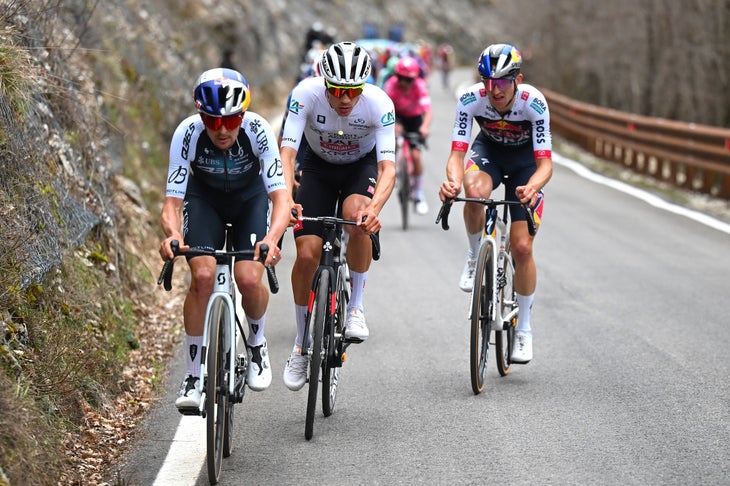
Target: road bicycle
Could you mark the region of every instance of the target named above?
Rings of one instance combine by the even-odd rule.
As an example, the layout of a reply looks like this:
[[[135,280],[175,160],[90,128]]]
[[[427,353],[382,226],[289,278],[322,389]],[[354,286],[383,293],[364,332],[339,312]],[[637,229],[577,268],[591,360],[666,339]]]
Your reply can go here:
[[[449,230],[448,217],[453,202],[470,202],[485,205],[485,225],[476,262],[473,288],[471,293],[470,322],[470,363],[471,385],[474,394],[480,394],[484,387],[484,379],[490,343],[490,332],[493,331],[497,368],[501,376],[506,376],[511,370],[511,354],[519,309],[514,288],[514,277],[515,265],[510,246],[510,212],[507,206],[516,205],[522,206],[527,213],[528,232],[534,237],[537,229],[533,210],[526,204],[515,201],[457,197],[443,202],[435,223],[441,222],[443,230]],[[502,215],[498,210],[498,206],[502,206]]]
[[[238,256],[254,256],[254,250],[233,250],[228,234],[231,227],[226,227],[225,250],[212,250],[192,248],[184,252],[180,251],[178,240],[170,242],[174,256],[213,256],[216,261],[216,275],[213,292],[210,297],[206,308],[200,371],[198,385],[201,396],[200,409],[178,409],[183,415],[199,415],[206,419],[207,461],[208,476],[211,484],[218,483],[222,464],[222,458],[230,456],[233,450],[234,405],[242,402],[245,393],[247,372],[250,361],[246,352],[238,354],[237,347],[239,338],[243,341],[244,349],[248,349],[246,335],[236,310],[235,280],[233,276],[234,259]],[[168,292],[172,287],[171,282],[174,263],[174,258],[164,264],[158,281]],[[272,293],[278,293],[278,281],[273,268],[266,266],[267,279]],[[259,261],[265,262],[268,251],[268,245],[261,244]]]
[[[320,376],[322,384],[321,397],[323,416],[328,417],[334,412],[342,366],[346,359],[346,348],[360,340],[345,338],[347,311],[351,288],[344,248],[344,225],[357,225],[357,222],[332,216],[309,217],[301,215],[300,220],[320,223],[322,227],[322,251],[319,265],[315,273],[309,299],[304,335],[310,339],[308,345],[302,347],[302,353],[309,355],[308,393],[305,426],[305,439],[312,439]],[[380,258],[379,237],[371,234],[374,261]]]
[[[419,134],[415,133],[405,133],[397,138],[396,175],[396,191],[400,205],[401,215],[402,229],[407,231],[409,222],[409,209],[412,202],[415,206],[416,202],[412,196],[412,184],[413,164],[411,146],[415,144],[419,144],[425,147],[425,142]]]

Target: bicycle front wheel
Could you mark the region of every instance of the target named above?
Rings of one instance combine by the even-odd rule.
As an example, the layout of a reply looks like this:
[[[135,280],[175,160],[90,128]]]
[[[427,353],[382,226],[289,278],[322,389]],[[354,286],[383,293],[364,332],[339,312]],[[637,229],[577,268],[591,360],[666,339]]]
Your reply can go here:
[[[488,241],[481,245],[477,260],[472,294],[471,315],[470,360],[471,382],[473,394],[480,394],[484,387],[484,377],[488,359],[491,313],[494,279],[493,253],[494,249],[491,242]]]
[[[228,329],[229,309],[224,299],[217,297],[212,306],[207,322],[209,337],[206,365],[207,369],[206,390],[206,401],[205,405],[207,426],[207,464],[209,480],[211,484],[217,483],[220,476],[226,420],[228,382],[228,371],[225,365],[227,351],[226,346]]]
[[[342,368],[343,356],[342,341],[344,337],[347,311],[348,291],[345,287],[347,283],[344,270],[341,266],[338,270],[336,311],[329,322],[328,330],[325,334],[324,339],[325,346],[324,359],[322,366],[322,401],[323,413],[325,417],[329,416],[333,413],[335,405],[339,380]]]
[[[505,376],[511,371],[511,353],[514,341],[514,337],[517,320],[517,316],[514,316],[509,323],[504,323],[502,331],[495,331],[495,340],[497,368],[501,376]],[[505,277],[505,284],[500,291],[500,299],[502,308],[500,314],[504,315],[512,310],[516,305],[516,293],[513,285],[514,267],[511,261],[511,255],[508,254],[503,267],[503,274]]]
[[[316,291],[311,312],[309,318],[309,328],[312,333],[312,347],[310,357],[309,383],[306,418],[305,425],[305,436],[306,440],[310,440],[313,435],[313,426],[318,394],[318,384],[322,361],[324,329],[327,311],[327,306],[329,283],[329,273],[325,271],[320,273],[316,288]]]

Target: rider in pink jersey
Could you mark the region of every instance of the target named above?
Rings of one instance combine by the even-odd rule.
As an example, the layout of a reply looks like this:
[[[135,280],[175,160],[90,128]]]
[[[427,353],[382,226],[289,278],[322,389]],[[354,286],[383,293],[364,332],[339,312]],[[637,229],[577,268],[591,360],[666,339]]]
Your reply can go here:
[[[542,189],[551,178],[552,170],[550,119],[548,105],[542,93],[533,86],[522,83],[521,54],[514,46],[507,44],[494,44],[486,48],[480,56],[477,67],[482,80],[460,92],[452,135],[451,151],[447,164],[447,180],[442,183],[439,194],[442,201],[458,196],[463,182],[466,197],[487,199],[502,182],[505,186],[505,199],[527,203],[535,208],[536,219],[541,218],[543,202]],[[511,223],[510,242],[515,263],[515,288],[520,309],[511,360],[516,363],[528,363],[532,357],[531,311],[536,285],[536,267],[532,250],[534,237],[529,235],[525,210],[518,206],[510,206]],[[459,285],[462,290],[470,292],[473,286],[475,263],[485,222],[484,206],[467,202],[464,206],[464,218],[469,244],[468,256]],[[473,122],[477,123],[480,130],[473,142],[471,135]],[[471,142],[471,150],[465,166],[464,159]]]
[[[403,57],[397,63],[395,69],[395,76],[391,76],[385,83],[384,90],[392,100],[395,108],[396,120],[396,132],[409,137],[413,166],[413,174],[412,197],[416,204],[416,211],[420,214],[425,214],[429,211],[422,186],[423,169],[421,148],[428,136],[432,117],[431,100],[425,80],[419,76],[420,68],[418,61],[412,57]]]

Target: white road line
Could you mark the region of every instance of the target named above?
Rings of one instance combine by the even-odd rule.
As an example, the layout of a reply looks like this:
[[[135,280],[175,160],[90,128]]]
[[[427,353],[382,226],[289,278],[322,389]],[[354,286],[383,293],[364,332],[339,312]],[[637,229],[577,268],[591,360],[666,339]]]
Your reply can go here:
[[[592,181],[612,188],[642,200],[648,204],[653,206],[691,219],[730,235],[730,225],[722,221],[703,213],[696,211],[668,202],[664,199],[625,183],[596,173],[577,162],[555,153],[553,153],[553,161],[572,170],[577,174],[584,178]]]
[[[184,484],[194,484],[197,480],[206,458],[206,420],[198,416],[182,416],[177,428],[170,448],[153,484],[157,486],[180,486]]]

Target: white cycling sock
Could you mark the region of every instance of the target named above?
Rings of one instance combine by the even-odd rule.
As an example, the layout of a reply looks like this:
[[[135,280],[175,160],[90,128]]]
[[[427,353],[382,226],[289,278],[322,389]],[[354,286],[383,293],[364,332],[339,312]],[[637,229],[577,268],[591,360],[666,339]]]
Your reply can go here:
[[[417,175],[419,176],[413,176],[413,180],[412,189],[413,194],[419,198],[423,198],[422,181],[422,175]]]
[[[197,377],[200,373],[200,358],[203,336],[192,336],[186,334],[186,343],[188,352],[186,354],[186,361],[187,365],[186,372],[186,377],[188,375]]]
[[[520,294],[516,294],[517,302],[519,309],[519,313],[516,327],[516,331],[520,331],[531,332],[530,319],[532,305],[534,298],[534,293],[528,296],[524,296]]]
[[[469,245],[469,252],[468,254],[470,259],[476,259],[478,255],[482,235],[482,231],[475,233],[467,233]]]
[[[297,350],[301,349],[303,342],[304,331],[306,323],[307,306],[295,305],[295,317],[297,329],[297,332],[295,340],[294,347]]]
[[[263,345],[266,341],[264,335],[264,331],[266,316],[265,312],[262,317],[258,319],[252,319],[247,316],[247,319],[249,327],[249,334],[247,338],[247,344],[252,347]]]
[[[350,270],[352,290],[350,300],[348,304],[348,311],[355,309],[359,310],[361,312],[363,311],[362,298],[368,271],[361,273]]]

